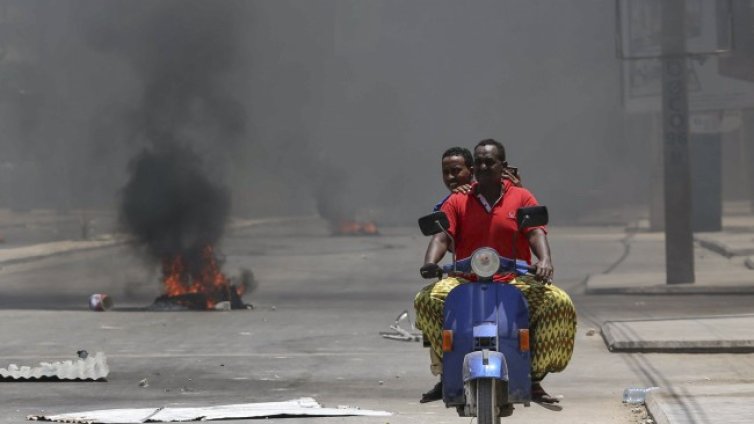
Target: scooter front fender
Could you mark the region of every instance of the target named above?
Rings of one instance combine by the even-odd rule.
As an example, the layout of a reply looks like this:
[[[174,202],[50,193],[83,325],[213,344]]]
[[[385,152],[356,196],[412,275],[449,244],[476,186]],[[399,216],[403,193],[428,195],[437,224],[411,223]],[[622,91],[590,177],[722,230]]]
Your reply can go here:
[[[471,352],[465,355],[463,365],[463,383],[481,378],[493,378],[498,380],[507,381],[509,380],[507,361],[502,353],[494,351],[484,350]]]

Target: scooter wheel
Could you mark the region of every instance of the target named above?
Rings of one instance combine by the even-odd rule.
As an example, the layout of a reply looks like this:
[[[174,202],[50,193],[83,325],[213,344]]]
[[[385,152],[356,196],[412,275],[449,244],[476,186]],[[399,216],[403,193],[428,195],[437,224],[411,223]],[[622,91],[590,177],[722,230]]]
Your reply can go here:
[[[499,424],[500,419],[497,413],[495,386],[495,381],[492,379],[485,378],[477,381],[477,420],[478,424]]]

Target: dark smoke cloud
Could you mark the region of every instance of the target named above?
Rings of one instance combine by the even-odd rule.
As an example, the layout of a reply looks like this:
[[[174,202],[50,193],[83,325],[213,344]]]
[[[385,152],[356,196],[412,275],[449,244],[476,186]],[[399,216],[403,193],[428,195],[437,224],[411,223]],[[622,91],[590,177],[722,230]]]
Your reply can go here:
[[[173,144],[163,144],[158,147],[145,150],[133,159],[129,167],[130,179],[122,191],[121,222],[128,231],[136,236],[138,241],[147,248],[148,253],[158,259],[171,258],[179,254],[187,257],[189,263],[197,263],[202,250],[208,245],[213,245],[221,238],[229,212],[230,198],[227,189],[205,177],[200,158],[185,147]]]
[[[239,36],[237,30],[242,3],[231,1],[210,2],[202,1],[169,0],[156,2],[87,2],[81,9],[82,31],[86,41],[98,51],[121,58],[131,66],[142,85],[140,101],[132,107],[120,107],[120,123],[112,117],[117,108],[107,108],[108,118],[99,120],[98,134],[105,137],[109,128],[118,131],[127,127],[131,134],[124,141],[148,146],[133,159],[129,167],[130,179],[122,191],[121,221],[147,248],[149,253],[159,259],[181,255],[190,263],[199,264],[202,249],[217,242],[221,236],[230,210],[230,196],[227,189],[211,181],[198,155],[208,158],[214,174],[221,174],[245,132],[245,110],[223,82],[237,64]]]

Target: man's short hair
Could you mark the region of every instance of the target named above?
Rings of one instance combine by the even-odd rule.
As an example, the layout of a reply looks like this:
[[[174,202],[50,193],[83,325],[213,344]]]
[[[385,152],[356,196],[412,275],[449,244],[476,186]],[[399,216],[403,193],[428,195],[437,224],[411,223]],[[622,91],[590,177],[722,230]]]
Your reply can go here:
[[[463,157],[466,166],[470,168],[473,166],[473,158],[471,153],[468,149],[461,147],[452,147],[443,152],[442,159],[453,156],[459,156]]]
[[[499,142],[495,140],[490,138],[491,139],[485,139],[479,142],[475,147],[475,149],[482,146],[493,146],[497,148],[498,152],[498,156],[501,162],[506,162],[506,154],[504,146]]]

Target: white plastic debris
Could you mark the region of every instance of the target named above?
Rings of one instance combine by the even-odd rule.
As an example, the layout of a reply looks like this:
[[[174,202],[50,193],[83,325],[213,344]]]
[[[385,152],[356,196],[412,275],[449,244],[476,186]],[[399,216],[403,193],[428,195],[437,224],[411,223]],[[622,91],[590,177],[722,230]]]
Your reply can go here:
[[[646,395],[651,391],[659,389],[659,387],[632,387],[624,389],[623,395],[623,402],[627,404],[645,404]]]
[[[257,418],[287,416],[331,417],[340,416],[372,416],[377,417],[392,416],[390,412],[384,411],[366,410],[350,407],[325,408],[312,398],[301,398],[289,401],[258,403],[235,404],[187,408],[153,408],[100,410],[54,415],[31,415],[26,418],[32,420],[59,422],[103,424],[118,423],[128,424],[150,422],[176,422]]]
[[[391,331],[383,331],[379,334],[384,338],[393,340],[408,341],[420,341],[422,337],[421,333],[417,330],[415,326],[408,317],[408,311],[404,310],[395,320],[394,324],[390,325],[389,327]],[[401,321],[406,321],[410,327],[409,331],[401,326]]]
[[[7,368],[0,368],[0,379],[7,380],[81,380],[105,380],[109,373],[109,369],[104,353],[98,351],[94,356],[90,355],[85,358],[79,358],[75,361],[68,360],[61,362],[42,362],[38,367],[20,366],[11,363]]]
[[[222,301],[215,304],[214,308],[215,310],[228,311],[232,309],[231,307],[231,303],[228,301]]]

